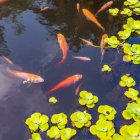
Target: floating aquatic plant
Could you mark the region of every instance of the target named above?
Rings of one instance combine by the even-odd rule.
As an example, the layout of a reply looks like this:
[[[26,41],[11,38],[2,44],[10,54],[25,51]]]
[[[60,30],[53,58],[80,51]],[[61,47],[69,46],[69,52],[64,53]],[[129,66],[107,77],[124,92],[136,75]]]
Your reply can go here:
[[[100,113],[99,118],[101,119],[110,120],[114,120],[115,116],[117,112],[116,112],[115,108],[112,107],[107,105],[100,105],[98,108],[98,112]]]
[[[42,139],[39,133],[33,133],[32,136],[32,138],[28,140],[38,140],[42,140]]]
[[[131,34],[131,30],[127,29],[129,30],[119,31],[118,33],[119,37],[121,38],[119,39],[125,40],[129,38]]]
[[[122,135],[116,134],[113,136],[114,140],[140,140],[140,122],[134,122],[133,124],[129,125],[125,125],[120,128],[120,134]]]
[[[133,11],[135,14],[136,15],[140,15],[140,8],[134,8]]]
[[[54,114],[51,119],[52,124],[58,125],[56,126],[60,129],[66,128],[65,127],[68,121],[67,119],[67,115],[63,113],[58,113],[60,114]]]
[[[113,139],[111,140],[126,140],[123,136],[116,133],[113,135]]]
[[[132,14],[132,10],[131,10],[128,8],[124,8],[122,12],[121,10],[121,14],[127,16],[131,16]]]
[[[136,102],[139,104],[140,104],[140,98],[137,98]]]
[[[126,0],[124,3],[125,7],[126,6],[134,7],[132,6],[136,7],[134,6],[139,3],[139,0]]]
[[[29,128],[31,132],[38,132],[39,130],[44,131],[46,131],[47,130],[49,126],[48,123],[49,119],[47,115],[42,114],[38,112],[35,113],[30,116],[32,117],[27,118],[25,122],[26,124]]]
[[[125,87],[130,87],[135,86],[136,83],[134,79],[128,75],[124,75],[121,77],[121,81],[119,83],[120,86]]]
[[[113,15],[111,16],[115,16],[119,13],[119,9],[117,8],[112,9],[114,8],[110,8],[109,10],[109,14]]]
[[[76,135],[76,130],[74,129],[69,128],[65,128],[61,130],[60,129],[61,139],[64,140],[69,140],[74,136]]]
[[[90,128],[90,133],[97,136],[98,138],[105,139],[107,137],[111,137],[115,132],[114,125],[112,121],[107,121],[103,119],[99,119],[96,123],[96,125],[92,125]]]
[[[140,93],[136,90],[132,88],[129,88],[128,91],[127,91],[124,93],[126,97],[132,99],[133,100],[137,100],[138,98],[138,94]]]
[[[91,125],[91,121],[92,117],[90,114],[85,111],[84,112],[78,111],[76,112],[75,112],[72,114],[71,114],[70,118],[73,126],[78,127],[76,128],[81,128],[85,126],[85,127],[89,127]]]
[[[79,101],[78,99],[80,105],[85,106],[89,108],[93,108],[98,101],[98,97],[87,91],[83,90],[84,91],[81,91],[79,95],[80,95]]]
[[[111,67],[109,65],[105,64],[105,66],[104,64],[101,70],[103,72],[110,72],[111,71]]]
[[[108,45],[109,44],[111,48],[117,48],[117,47],[119,44],[120,43],[116,36],[112,36],[109,38],[105,38],[104,42],[105,41]]]
[[[138,44],[134,44],[131,46],[130,44],[126,43],[123,45],[123,51],[125,55],[123,56],[123,60],[127,62],[131,61],[135,64],[140,64],[140,45]]]
[[[52,126],[47,132],[46,134],[48,134],[46,135],[53,139],[57,139],[60,138],[60,131],[58,127],[56,126]]]
[[[49,97],[49,101],[50,103],[54,103],[54,104],[58,102],[58,101],[55,97],[51,97],[50,99]]]
[[[140,121],[140,103],[131,102],[133,103],[128,103],[126,108],[122,113],[123,117],[127,120],[134,119],[134,121]]]
[[[123,28],[127,30],[131,30],[131,32],[135,32],[139,34],[140,34],[140,21],[139,20],[135,20],[131,17],[130,16],[127,20],[127,24],[125,24],[124,23]]]

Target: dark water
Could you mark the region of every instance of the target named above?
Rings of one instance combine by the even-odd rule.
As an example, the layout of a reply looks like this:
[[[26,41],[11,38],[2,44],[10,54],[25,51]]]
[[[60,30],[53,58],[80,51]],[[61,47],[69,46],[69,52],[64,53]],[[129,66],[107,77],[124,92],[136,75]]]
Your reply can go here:
[[[79,38],[82,37],[91,40],[96,44],[99,44],[100,38],[103,33],[97,26],[85,19],[81,12],[78,15],[75,6],[77,2],[73,0],[11,0],[11,1],[1,6],[0,7],[0,56],[6,56],[14,62],[13,66],[6,64],[0,59],[0,136],[0,140],[26,140],[30,138],[30,134],[24,123],[25,119],[33,113],[37,111],[46,114],[50,116],[54,113],[64,112],[69,115],[76,110],[85,110],[77,102],[78,96],[74,96],[74,87],[72,86],[58,91],[51,94],[59,99],[59,103],[55,105],[49,105],[48,100],[49,96],[45,96],[43,93],[65,78],[75,74],[83,74],[84,78],[83,77],[81,90],[84,89],[90,91],[99,97],[99,102],[94,109],[89,109],[88,112],[92,114],[94,124],[98,118],[97,108],[101,104],[107,104],[115,107],[118,112],[118,114],[115,120],[115,126],[117,131],[125,122],[119,114],[125,107],[128,100],[123,95],[124,90],[118,86],[118,83],[122,74],[130,73],[137,81],[137,89],[139,89],[139,66],[135,66],[129,63],[122,62],[122,56],[115,50],[108,50],[105,55],[104,61],[100,65],[100,49],[89,47],[83,47],[83,45]],[[38,74],[42,76],[46,81],[42,84],[35,84],[28,87],[22,84],[20,80],[10,75],[5,69],[8,66],[15,69]],[[108,16],[106,12],[102,12],[98,17],[100,21],[106,29],[106,33],[110,36],[117,32],[122,26],[119,18],[113,18]],[[61,52],[56,37],[57,33],[62,33],[66,37],[69,47],[68,57],[64,65],[57,66],[56,64],[61,60]],[[105,2],[98,0],[94,4],[89,1],[80,1],[83,8],[87,8],[94,12]],[[97,138],[90,135],[87,128],[82,131],[79,131],[74,139],[77,140],[96,140]],[[83,62],[72,58],[72,56],[81,55],[93,58],[91,62]],[[101,69],[102,65],[108,63],[112,68],[112,73],[101,73]],[[39,7],[49,6],[51,8],[45,13],[38,13]],[[118,5],[117,2],[114,6]]]

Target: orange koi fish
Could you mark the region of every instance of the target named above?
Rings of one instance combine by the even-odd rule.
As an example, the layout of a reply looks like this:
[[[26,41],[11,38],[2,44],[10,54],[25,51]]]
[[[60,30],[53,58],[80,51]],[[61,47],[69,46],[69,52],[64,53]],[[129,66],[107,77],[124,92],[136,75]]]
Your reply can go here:
[[[101,63],[102,63],[105,53],[105,48],[103,48],[106,44],[106,42],[104,42],[105,38],[108,38],[108,35],[107,34],[103,34],[101,38],[100,47],[101,45]]]
[[[72,56],[73,58],[78,59],[84,61],[91,61],[91,58],[87,57],[79,56]]]
[[[67,87],[73,85],[74,84],[83,78],[82,74],[78,74],[71,76],[58,83],[58,84],[49,91],[45,94],[49,94],[61,88]]]
[[[40,12],[44,12],[48,10],[50,8],[46,6],[47,7],[42,8],[40,11]]]
[[[60,61],[61,64],[64,63],[65,59],[66,60],[68,48],[66,47],[68,46],[65,38],[62,34],[58,33],[60,34],[57,34],[57,37],[59,45],[62,51],[62,55],[63,54],[61,62]]]
[[[4,56],[1,57],[9,64],[13,64],[13,62],[8,58]]]
[[[92,42],[82,38],[79,38],[87,45],[93,45],[93,43]]]
[[[80,4],[78,3],[77,2],[76,7],[79,14],[80,8]]]
[[[102,11],[109,7],[113,4],[113,1],[110,1],[106,3],[96,12],[95,16],[96,15]]]
[[[83,13],[86,17],[86,18],[94,23],[100,28],[104,31],[105,31],[105,29],[99,22],[96,18],[90,11],[86,9],[82,9]]]
[[[9,69],[8,67],[7,70],[7,71],[14,76],[18,78],[20,78],[24,80],[23,83],[23,84],[30,83],[39,83],[44,82],[44,79],[40,76],[30,73],[23,72]]]

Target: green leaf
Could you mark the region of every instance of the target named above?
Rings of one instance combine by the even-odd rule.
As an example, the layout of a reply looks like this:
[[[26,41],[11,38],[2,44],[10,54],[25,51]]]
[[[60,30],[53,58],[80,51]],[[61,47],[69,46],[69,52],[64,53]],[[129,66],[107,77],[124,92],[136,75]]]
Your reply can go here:
[[[109,9],[109,12],[112,16],[116,16],[118,14],[119,10],[118,8],[113,8],[115,9],[111,8],[113,9]]]
[[[54,104],[58,102],[58,101],[55,97],[51,97],[50,99],[49,97],[49,102]]]
[[[112,36],[109,38],[105,38],[104,42],[105,41],[108,45],[109,44],[111,48],[117,48],[117,47],[119,44],[120,43],[116,36]]]
[[[132,14],[132,10],[131,10],[128,8],[124,8],[122,12],[121,10],[121,14],[124,15],[131,16]]]
[[[36,133],[32,134],[32,140],[42,140],[42,139],[39,133]]]
[[[105,66],[104,64],[101,70],[103,72],[110,72],[111,71],[111,67],[110,69],[109,65],[105,64]]]
[[[54,126],[52,126],[47,132],[46,134],[51,138],[56,138],[54,139],[60,138],[60,129],[59,131],[58,127]]]
[[[129,38],[131,34],[131,30],[127,29],[128,30],[120,31],[118,33],[119,37],[123,40],[125,40]]]

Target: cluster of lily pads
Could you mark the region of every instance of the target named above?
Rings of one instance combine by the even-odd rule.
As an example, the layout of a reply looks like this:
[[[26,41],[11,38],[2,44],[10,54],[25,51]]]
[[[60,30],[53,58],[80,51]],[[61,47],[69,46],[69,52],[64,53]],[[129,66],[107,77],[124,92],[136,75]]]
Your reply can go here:
[[[42,140],[41,136],[40,136],[39,132],[42,131],[42,132],[47,131],[46,134],[49,137],[54,139],[59,138],[61,138],[63,140],[68,140],[75,135],[76,135],[76,130],[71,128],[66,128],[67,122],[68,122],[67,117],[67,115],[63,113],[55,114],[51,117],[51,120],[52,126],[49,130],[48,127],[49,129],[49,123],[48,125],[49,119],[50,118],[46,115],[42,114],[38,112],[31,114],[31,117],[27,118],[25,122],[32,134],[32,138],[29,140]]]
[[[140,1],[138,0],[127,0],[125,1],[124,2],[124,7],[122,11],[120,11],[120,14],[123,15],[128,16],[127,21],[122,27],[122,30],[117,33],[117,35],[113,35],[109,37],[104,40],[107,44],[106,48],[111,48],[116,49],[114,48],[120,47],[123,52],[123,61],[127,62],[131,62],[130,61],[134,64],[140,64],[140,45],[138,44],[134,44],[132,45],[128,43],[127,42],[130,36],[135,36],[140,35],[140,20],[136,19],[136,20],[131,17],[133,15],[131,14],[140,15]],[[113,16],[115,16],[119,14],[119,9],[117,8],[112,8],[114,9],[109,9],[109,13]]]
[[[41,130],[42,132],[46,131],[46,135],[50,138],[55,139],[61,138],[63,140],[69,140],[74,136],[76,135],[76,130],[71,128],[67,127],[68,119],[67,115],[63,113],[55,114],[52,115],[50,121],[51,119],[51,125],[52,125],[49,129],[49,118],[47,115],[39,113],[40,112],[34,112],[30,117],[25,120],[25,123],[28,127],[32,135],[30,140],[42,140],[41,136],[39,133]],[[91,122],[92,116],[86,111],[77,111],[73,113],[72,113],[70,117],[71,122],[72,126],[79,129],[85,127],[89,127],[91,126]],[[84,90],[79,93],[79,104],[83,105],[81,106],[85,106],[88,108],[93,108],[98,101],[98,97],[89,92]],[[56,101],[58,100],[54,97],[50,97],[52,98],[49,98],[49,102],[54,103],[58,102]]]
[[[117,16],[120,12],[121,15],[128,16],[132,16],[132,14],[136,15],[140,15],[140,1],[138,0],[127,0],[125,1],[124,2],[124,8],[121,10],[120,10],[117,8],[113,8],[109,9],[109,14],[113,15],[111,16]]]

